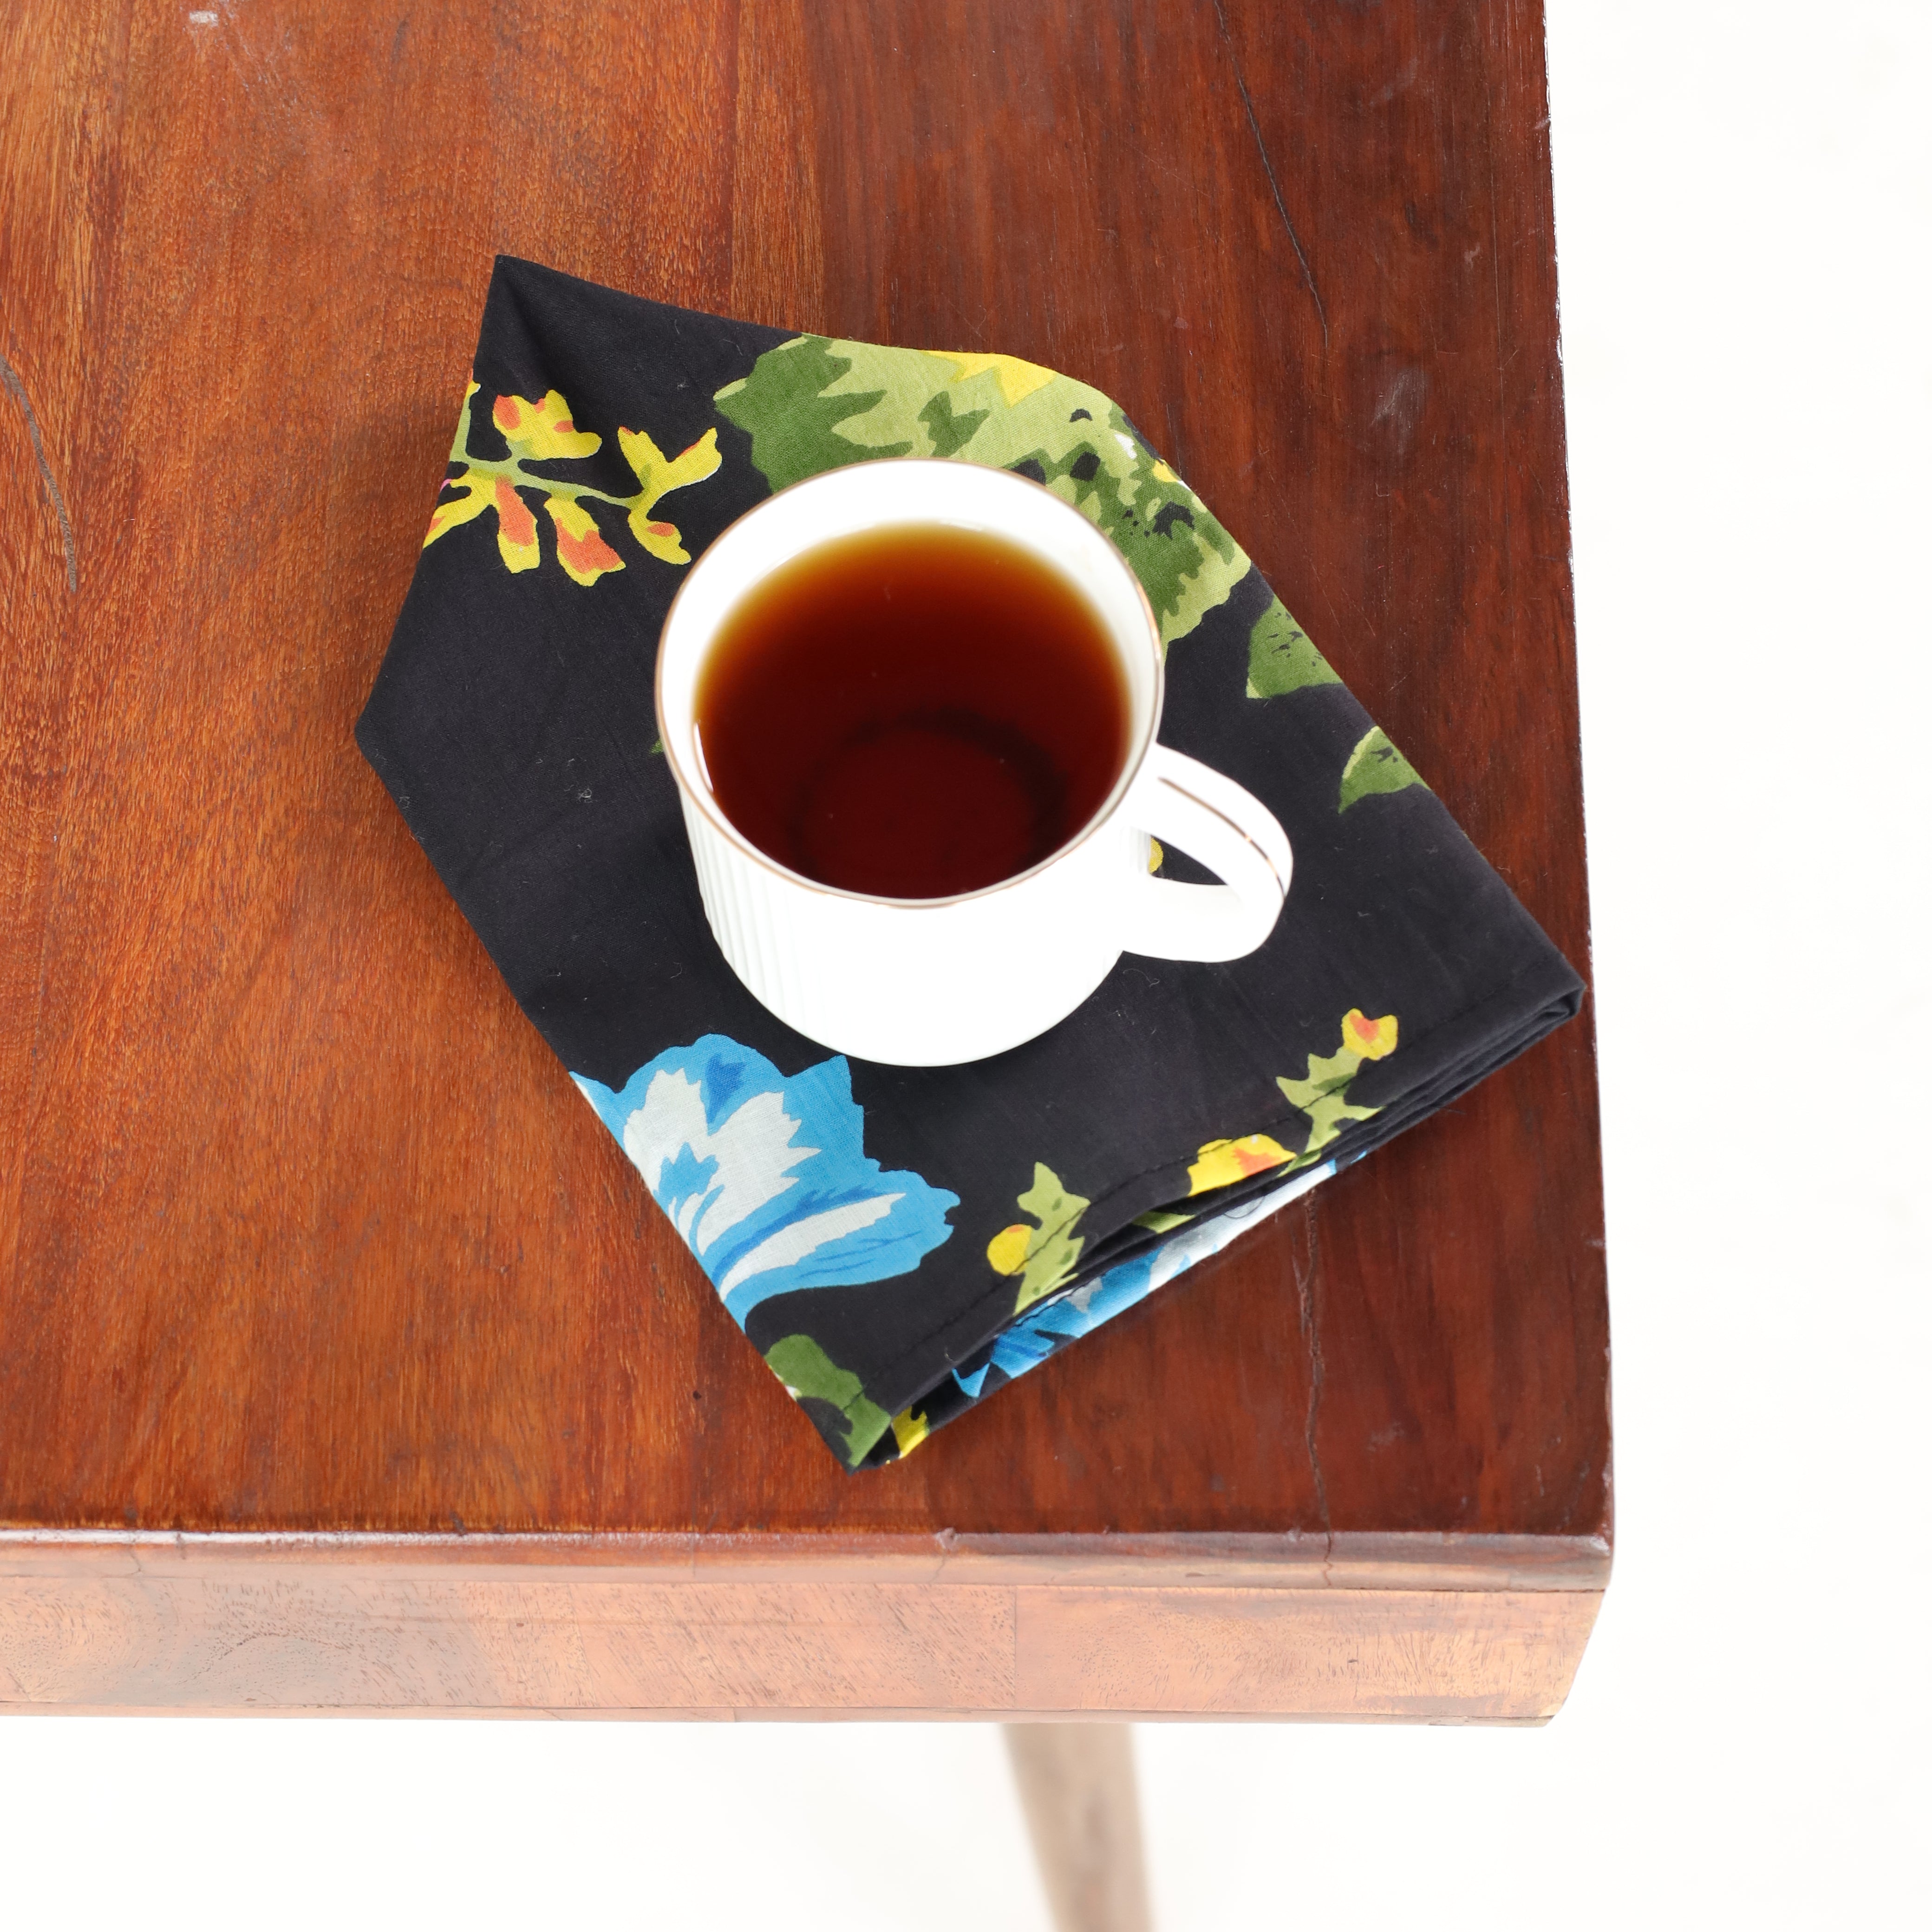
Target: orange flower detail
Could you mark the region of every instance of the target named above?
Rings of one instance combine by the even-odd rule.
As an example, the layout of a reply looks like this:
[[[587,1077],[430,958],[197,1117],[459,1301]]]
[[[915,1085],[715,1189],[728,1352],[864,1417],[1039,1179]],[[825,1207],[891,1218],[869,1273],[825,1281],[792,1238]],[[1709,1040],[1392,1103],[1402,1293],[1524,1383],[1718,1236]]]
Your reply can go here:
[[[508,478],[498,478],[494,483],[494,504],[499,521],[498,544],[504,563],[514,573],[536,568],[541,559],[534,516]]]
[[[1198,1160],[1189,1168],[1190,1196],[1237,1182],[1290,1162],[1295,1156],[1268,1136],[1253,1135],[1237,1139],[1212,1141],[1199,1148]]]
[[[691,562],[676,526],[652,514],[661,496],[714,475],[722,464],[713,429],[673,458],[666,458],[647,434],[620,429],[620,446],[640,488],[634,495],[616,496],[584,480],[560,480],[534,474],[526,465],[586,458],[603,447],[601,436],[576,428],[569,405],[560,392],[550,389],[538,400],[513,394],[498,395],[491,407],[491,419],[510,446],[507,460],[474,457],[469,454],[472,406],[478,387],[473,380],[466,386],[450,461],[461,473],[447,478],[438,494],[424,546],[492,508],[497,512],[499,550],[506,568],[515,573],[538,568],[542,556],[535,517],[520,490],[539,490],[556,532],[556,559],[572,580],[586,586],[626,566],[586,505],[599,502],[627,514],[630,531],[648,554],[663,562],[680,566]]]
[[[1359,1009],[1349,1011],[1342,1018],[1343,1044],[1364,1060],[1379,1060],[1396,1050],[1398,1038],[1398,1020],[1393,1013],[1376,1019],[1368,1019]]]
[[[624,562],[604,539],[594,519],[581,505],[563,496],[553,495],[547,498],[545,506],[556,528],[558,558],[571,578],[586,586],[594,583],[601,574],[624,569]]]
[[[568,404],[560,392],[552,389],[538,401],[512,395],[499,396],[492,408],[493,420],[518,454],[527,460],[544,460],[584,457],[593,454],[602,446],[601,436],[575,430]]]

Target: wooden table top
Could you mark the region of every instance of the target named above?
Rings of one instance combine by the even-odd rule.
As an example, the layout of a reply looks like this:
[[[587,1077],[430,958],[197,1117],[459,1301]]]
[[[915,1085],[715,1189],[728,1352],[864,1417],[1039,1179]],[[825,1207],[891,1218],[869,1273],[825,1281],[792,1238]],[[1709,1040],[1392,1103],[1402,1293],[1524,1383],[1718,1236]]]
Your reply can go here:
[[[337,1537],[374,1565],[425,1538],[547,1537],[560,1563],[673,1546],[819,1558],[929,1548],[1394,1565],[1376,1576],[1601,1589],[1610,1520],[1607,1330],[1594,1048],[1588,1012],[1443,1113],[883,1472],[843,1474],[749,1346],[500,981],[350,738],[418,553],[495,252],[508,251],[657,299],[882,343],[1006,352],[1076,374],[1110,392],[1214,508],[1338,669],[1580,970],[1588,942],[1542,21],[1539,6],[950,4],[424,5],[30,0],[0,24],[0,1516],[19,1550],[152,1548],[151,1532]]]

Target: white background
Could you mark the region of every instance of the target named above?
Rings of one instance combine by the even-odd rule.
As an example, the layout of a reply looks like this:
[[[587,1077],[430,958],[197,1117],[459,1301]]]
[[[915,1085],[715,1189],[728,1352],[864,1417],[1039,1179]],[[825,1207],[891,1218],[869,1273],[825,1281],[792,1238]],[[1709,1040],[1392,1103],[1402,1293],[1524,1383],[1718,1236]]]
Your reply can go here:
[[[1618,1540],[1615,1580],[1567,1709],[1543,1732],[1256,1726],[1144,1727],[1137,1732],[1156,1910],[1163,1932],[1244,1926],[1885,1926],[1925,1922],[1927,1220],[1927,719],[1932,395],[1932,8],[1921,1],[1550,1],[1550,49],[1613,1298]],[[994,1729],[22,1719],[0,1727],[0,1916],[8,1924],[542,1925],[1045,1927],[1022,1828]]]

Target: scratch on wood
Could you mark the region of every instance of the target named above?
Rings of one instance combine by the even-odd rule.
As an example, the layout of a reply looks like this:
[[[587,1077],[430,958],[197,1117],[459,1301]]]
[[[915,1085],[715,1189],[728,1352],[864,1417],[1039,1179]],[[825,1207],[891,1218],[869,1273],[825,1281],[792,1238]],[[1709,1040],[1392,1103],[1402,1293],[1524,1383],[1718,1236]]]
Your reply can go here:
[[[1312,1474],[1317,1507],[1324,1533],[1333,1541],[1332,1523],[1318,1444],[1317,1427],[1324,1372],[1319,1331],[1318,1297],[1319,1252],[1316,1202],[1312,1198],[1303,1204],[1300,1216],[1308,1246],[1306,1270],[1292,1241],[1288,1249],[1297,1288],[1300,1330],[1307,1352],[1310,1370],[1310,1393],[1304,1424],[1305,1442]]]
[[[64,545],[68,588],[70,592],[77,592],[77,558],[76,545],[68,512],[47,456],[36,416],[20,379],[5,355],[0,353],[0,380],[18,403],[25,418],[31,442],[47,494],[53,507]]]
[[[1491,269],[1496,335],[1498,446],[1507,454],[1509,447],[1509,424],[1505,380],[1509,358],[1504,354],[1504,328],[1500,284],[1501,253],[1498,218],[1493,97],[1486,71],[1484,79],[1484,136],[1489,181]],[[1502,545],[1504,584],[1507,591],[1514,588],[1509,492],[1506,482],[1502,492]],[[1507,460],[1503,472],[1507,478]]]
[[[1223,0],[1215,0],[1215,8],[1222,38],[1227,47],[1234,75],[1281,222],[1292,248],[1317,311],[1325,349],[1329,345],[1329,331],[1324,305],[1307,256],[1287,211],[1228,25]]]
[[[1418,366],[1400,370],[1388,385],[1369,422],[1371,428],[1386,422],[1391,425],[1397,461],[1406,458],[1426,398],[1428,383],[1426,371]]]

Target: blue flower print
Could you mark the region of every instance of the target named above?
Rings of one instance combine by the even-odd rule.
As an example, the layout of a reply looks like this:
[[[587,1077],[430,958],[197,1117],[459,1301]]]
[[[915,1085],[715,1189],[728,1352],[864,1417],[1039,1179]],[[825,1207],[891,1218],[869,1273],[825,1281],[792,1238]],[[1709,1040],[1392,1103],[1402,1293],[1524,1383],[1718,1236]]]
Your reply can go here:
[[[658,1054],[615,1091],[579,1075],[572,1077],[618,1141],[740,1324],[766,1298],[795,1290],[878,1282],[910,1273],[953,1232],[945,1217],[958,1198],[909,1172],[884,1172],[862,1152],[864,1114],[852,1098],[848,1062],[838,1056],[788,1078],[761,1054],[720,1034]]]
[[[1064,1343],[1088,1335],[1198,1262],[1219,1252],[1252,1227],[1335,1173],[1338,1163],[1332,1160],[1297,1175],[1282,1186],[1250,1198],[1106,1270],[1016,1322],[995,1340],[989,1360],[968,1374],[954,1370],[955,1380],[969,1397],[979,1397],[989,1369],[996,1366],[1009,1378],[1018,1377],[1045,1360]]]

